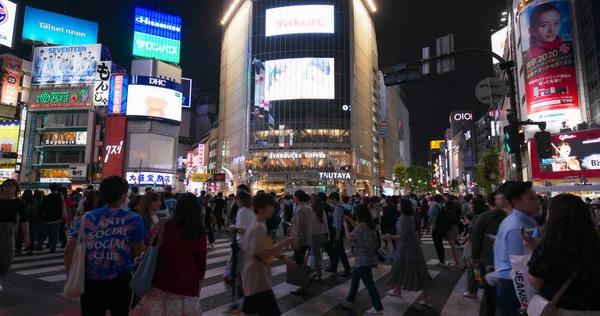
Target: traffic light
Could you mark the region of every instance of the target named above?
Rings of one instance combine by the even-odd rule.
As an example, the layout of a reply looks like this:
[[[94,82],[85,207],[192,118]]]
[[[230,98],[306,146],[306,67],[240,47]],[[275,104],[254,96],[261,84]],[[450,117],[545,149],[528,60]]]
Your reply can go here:
[[[325,192],[327,191],[327,186],[325,185],[322,186],[322,191]]]
[[[518,125],[514,124],[510,124],[506,126],[505,125],[504,129],[504,144],[506,151],[512,154],[517,152],[520,148],[521,142],[521,138],[519,134],[519,130]]]
[[[551,136],[549,132],[545,131],[541,131],[534,134],[534,138],[536,145],[536,151],[539,158],[552,158],[554,151],[553,145],[551,141]]]
[[[350,166],[346,165],[347,166],[342,166],[341,169],[343,171],[347,171],[345,172],[350,171]]]

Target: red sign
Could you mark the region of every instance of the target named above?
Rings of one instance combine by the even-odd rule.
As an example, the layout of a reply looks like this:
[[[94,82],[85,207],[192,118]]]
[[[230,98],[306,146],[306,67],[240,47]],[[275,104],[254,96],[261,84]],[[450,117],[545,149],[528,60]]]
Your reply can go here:
[[[111,113],[114,114],[121,114],[122,99],[123,87],[123,81],[124,75],[115,75],[114,78],[115,82],[114,87],[114,99]]]
[[[2,91],[0,101],[1,103],[6,104],[17,105],[19,92],[21,74],[22,60],[20,59],[8,56],[5,56],[3,68],[7,73],[5,74],[2,86]]]
[[[552,145],[554,149],[554,154],[551,158],[541,159],[536,155],[536,143],[532,138],[531,143],[531,156],[532,174],[534,179],[559,179],[582,176],[587,177],[600,177],[600,128],[594,130],[590,130],[553,135],[551,139]]]
[[[204,144],[199,144],[198,147],[198,153],[197,160],[198,158],[197,164],[202,167],[204,166]]]
[[[103,169],[103,178],[114,175],[123,176],[123,167],[124,157],[123,152],[126,127],[126,116],[108,116],[106,120],[104,148]]]

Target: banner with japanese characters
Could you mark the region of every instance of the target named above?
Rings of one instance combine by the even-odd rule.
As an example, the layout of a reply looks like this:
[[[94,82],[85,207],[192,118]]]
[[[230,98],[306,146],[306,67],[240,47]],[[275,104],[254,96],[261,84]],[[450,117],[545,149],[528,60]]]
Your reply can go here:
[[[101,61],[96,68],[96,75],[94,88],[93,95],[93,106],[108,106],[109,91],[109,87],[110,83],[112,62],[110,61]]]
[[[570,4],[568,0],[550,1],[535,0],[528,3],[521,9],[519,14],[521,41],[525,78],[525,87],[528,118],[533,120],[552,121],[581,120],[575,59],[575,48],[572,27]]]

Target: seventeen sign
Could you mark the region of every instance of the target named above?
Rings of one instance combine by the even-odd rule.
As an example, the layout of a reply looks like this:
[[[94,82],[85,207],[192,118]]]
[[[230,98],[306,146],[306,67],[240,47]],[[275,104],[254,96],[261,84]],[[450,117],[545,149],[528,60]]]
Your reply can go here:
[[[96,76],[96,69],[101,56],[101,44],[93,45],[62,46],[52,47],[38,47],[34,48],[33,57],[32,85],[57,84],[94,83]]]
[[[303,5],[301,6],[292,6],[276,8],[266,10],[266,31],[265,36],[270,36],[290,34],[315,33],[334,33],[334,5]]]

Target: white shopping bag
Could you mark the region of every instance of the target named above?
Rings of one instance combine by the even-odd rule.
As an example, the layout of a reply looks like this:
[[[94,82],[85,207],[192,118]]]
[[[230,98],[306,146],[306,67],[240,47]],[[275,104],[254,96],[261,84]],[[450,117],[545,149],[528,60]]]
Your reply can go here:
[[[530,285],[528,278],[528,264],[530,257],[529,255],[523,256],[513,255],[509,256],[511,263],[512,267],[511,274],[517,296],[521,305],[526,310],[529,304],[529,303],[537,291]]]

